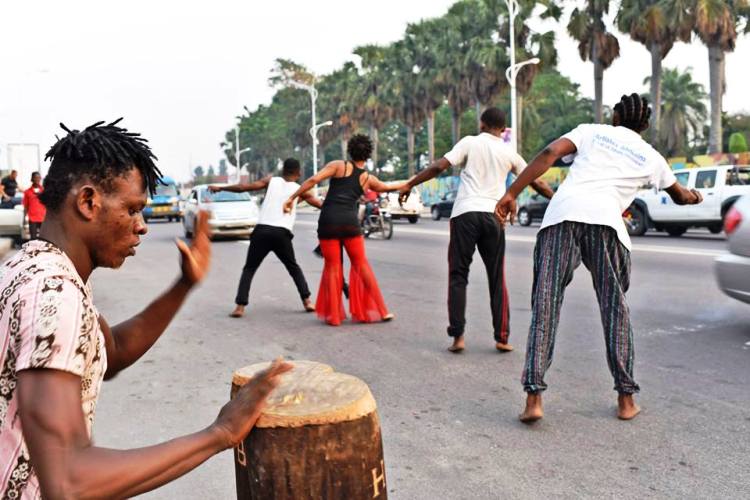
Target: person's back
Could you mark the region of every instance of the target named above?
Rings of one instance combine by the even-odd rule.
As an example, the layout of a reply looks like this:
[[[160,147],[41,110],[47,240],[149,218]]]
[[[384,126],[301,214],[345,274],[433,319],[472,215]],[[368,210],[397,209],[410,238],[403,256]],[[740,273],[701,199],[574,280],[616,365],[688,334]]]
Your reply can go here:
[[[283,207],[285,202],[300,186],[297,182],[285,180],[283,177],[274,177],[269,181],[263,203],[261,207],[258,224],[266,225],[285,228],[292,232],[296,217],[296,204],[293,208],[291,213],[285,213]]]

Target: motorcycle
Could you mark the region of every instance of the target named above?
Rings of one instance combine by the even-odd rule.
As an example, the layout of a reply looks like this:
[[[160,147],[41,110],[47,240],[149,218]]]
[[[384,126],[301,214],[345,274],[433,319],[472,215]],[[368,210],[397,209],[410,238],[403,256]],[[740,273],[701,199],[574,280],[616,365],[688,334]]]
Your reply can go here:
[[[388,198],[379,198],[377,202],[371,203],[371,210],[363,218],[361,224],[363,233],[366,238],[374,237],[388,240],[392,238],[393,234],[393,223],[391,215],[388,209]]]

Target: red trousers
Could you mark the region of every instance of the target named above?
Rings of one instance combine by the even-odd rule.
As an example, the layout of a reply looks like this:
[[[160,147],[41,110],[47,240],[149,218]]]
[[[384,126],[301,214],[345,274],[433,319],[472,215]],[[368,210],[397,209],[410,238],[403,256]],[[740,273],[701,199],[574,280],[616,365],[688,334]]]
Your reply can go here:
[[[342,242],[351,263],[349,286],[350,294],[349,298],[350,312],[354,320],[360,322],[374,322],[381,321],[388,312],[373,272],[366,258],[364,240],[363,236],[341,239],[321,239],[320,244],[324,260],[324,266],[316,303],[316,311],[318,316],[327,323],[331,325],[339,325],[346,317],[342,295],[343,276],[342,259]]]

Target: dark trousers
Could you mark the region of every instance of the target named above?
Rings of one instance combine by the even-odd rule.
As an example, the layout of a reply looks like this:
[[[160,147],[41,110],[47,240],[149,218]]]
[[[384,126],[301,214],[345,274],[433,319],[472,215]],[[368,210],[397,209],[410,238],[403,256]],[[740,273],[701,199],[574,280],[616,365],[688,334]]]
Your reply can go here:
[[[40,231],[42,224],[41,222],[29,222],[29,226],[30,238],[32,240],[38,239]]]
[[[504,273],[505,234],[503,229],[492,214],[487,212],[468,212],[450,220],[450,239],[448,255],[449,265],[449,287],[448,300],[449,326],[447,330],[449,336],[456,337],[463,335],[465,326],[466,292],[470,267],[475,249],[478,249],[485,266],[488,280],[494,337],[497,342],[507,343],[509,335],[509,303]]]
[[[302,271],[296,261],[292,243],[293,235],[289,230],[279,227],[264,225],[257,225],[252,234],[245,264],[241,276],[235,301],[236,305],[247,305],[251,283],[255,273],[269,252],[273,252],[284,265],[293,279],[302,300],[309,298],[311,294]]]

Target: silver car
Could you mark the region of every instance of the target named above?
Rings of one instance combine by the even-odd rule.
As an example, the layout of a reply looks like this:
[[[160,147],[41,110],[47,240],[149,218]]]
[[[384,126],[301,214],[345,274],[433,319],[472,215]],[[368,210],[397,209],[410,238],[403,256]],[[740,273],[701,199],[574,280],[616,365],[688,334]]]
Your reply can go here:
[[[716,259],[716,273],[719,286],[728,295],[743,302],[750,303],[750,196],[743,196],[728,210],[724,218],[724,228],[728,238],[729,253],[722,255]]]
[[[232,236],[236,237],[249,236],[257,223],[259,215],[259,208],[257,199],[246,192],[238,193],[223,191],[212,193],[208,190],[208,185],[198,185],[192,189],[185,204],[183,220],[184,233],[186,237],[192,237],[195,230],[195,222],[198,212],[202,210],[209,213],[209,225],[214,236]]]

